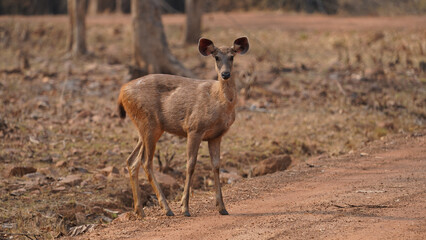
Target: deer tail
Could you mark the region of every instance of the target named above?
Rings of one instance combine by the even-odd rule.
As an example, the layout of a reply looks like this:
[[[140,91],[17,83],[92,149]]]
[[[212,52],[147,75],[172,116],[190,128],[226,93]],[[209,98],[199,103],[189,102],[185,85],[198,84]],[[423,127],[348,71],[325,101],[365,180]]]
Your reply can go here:
[[[122,96],[120,93],[118,100],[118,112],[121,119],[125,119],[126,116],[126,112],[122,103]]]

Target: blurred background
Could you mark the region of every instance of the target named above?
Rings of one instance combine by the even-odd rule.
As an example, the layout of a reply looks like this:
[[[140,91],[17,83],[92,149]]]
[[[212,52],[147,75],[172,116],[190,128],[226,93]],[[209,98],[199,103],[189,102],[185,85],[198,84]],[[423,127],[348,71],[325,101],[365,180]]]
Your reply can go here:
[[[219,0],[215,1],[211,0],[205,0],[204,12],[227,11],[273,10],[291,11],[297,12],[333,14],[356,15],[393,15],[416,14],[424,14],[426,10],[426,2],[423,0],[407,0],[403,1],[395,0],[258,0],[243,0],[239,1]],[[0,3],[0,14],[19,14],[28,15],[51,14],[65,14],[67,11],[67,0],[2,0]],[[130,13],[130,0],[107,0],[99,1],[90,1],[90,8],[89,13],[110,13],[118,11],[125,13]],[[164,13],[184,13],[185,9],[185,0],[160,0]],[[96,9],[92,5],[97,5]]]
[[[242,180],[306,164],[315,164],[315,159],[353,154],[363,147],[397,136],[423,136],[425,132],[426,106],[426,0],[239,0],[185,0],[89,0],[0,0],[0,151],[0,238],[22,233],[45,239],[80,234],[90,228],[91,224],[108,223],[124,212],[131,211],[133,202],[125,161],[137,141],[137,134],[130,120],[120,121],[116,111],[116,103],[120,87],[128,81],[150,73],[169,73],[203,79],[217,79],[213,58],[200,56],[196,43],[201,36],[209,38],[218,46],[230,46],[237,37],[248,36],[251,50],[243,56],[236,56],[233,73],[238,89],[237,120],[222,141],[221,179],[226,197],[227,186]],[[156,174],[168,199],[174,204],[180,199],[186,165],[186,140],[165,133],[158,143],[154,166]],[[213,179],[207,145],[203,143],[200,148],[193,185],[194,195],[210,194],[213,190]],[[140,183],[147,214],[160,214],[158,202],[142,172]]]

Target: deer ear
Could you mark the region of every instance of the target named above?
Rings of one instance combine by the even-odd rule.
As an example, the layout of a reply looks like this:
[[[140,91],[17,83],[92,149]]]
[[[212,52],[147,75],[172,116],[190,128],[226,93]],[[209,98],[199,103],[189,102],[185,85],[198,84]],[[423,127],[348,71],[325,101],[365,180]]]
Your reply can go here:
[[[249,47],[248,37],[241,37],[237,39],[234,42],[233,48],[235,52],[242,54],[244,54],[248,51]]]
[[[212,41],[208,39],[204,38],[200,38],[199,41],[198,45],[199,51],[203,56],[207,56],[213,53],[215,49],[215,47]]]

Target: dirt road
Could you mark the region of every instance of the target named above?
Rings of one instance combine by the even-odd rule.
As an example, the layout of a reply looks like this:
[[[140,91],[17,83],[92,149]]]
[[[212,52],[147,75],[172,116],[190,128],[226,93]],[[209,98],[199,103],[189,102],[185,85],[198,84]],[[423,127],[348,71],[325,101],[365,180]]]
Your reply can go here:
[[[287,171],[250,179],[246,179],[224,188],[225,202],[227,206],[230,216],[220,216],[214,211],[213,194],[198,195],[196,191],[190,205],[193,217],[187,218],[180,216],[177,203],[171,203],[178,216],[166,217],[159,215],[159,209],[146,209],[148,217],[144,220],[130,220],[126,217],[121,217],[108,226],[103,226],[88,234],[79,237],[82,239],[129,239],[426,239],[426,136],[416,137],[401,137],[375,142],[361,151],[335,158],[325,157],[312,158],[306,163],[297,164]]]

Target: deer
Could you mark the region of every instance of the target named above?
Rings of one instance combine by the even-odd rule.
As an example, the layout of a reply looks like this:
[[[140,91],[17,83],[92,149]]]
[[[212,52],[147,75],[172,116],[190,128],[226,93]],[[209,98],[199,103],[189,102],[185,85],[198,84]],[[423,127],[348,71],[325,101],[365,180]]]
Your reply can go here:
[[[248,37],[240,37],[235,40],[232,47],[216,47],[211,40],[204,38],[199,39],[198,50],[204,56],[213,56],[218,80],[201,80],[166,74],[152,74],[130,81],[122,86],[118,98],[118,109],[120,118],[124,119],[127,114],[138,130],[139,139],[135,147],[126,161],[130,178],[130,184],[132,189],[134,204],[134,213],[141,217],[145,216],[140,196],[140,188],[138,184],[138,175],[141,164],[166,216],[175,216],[170,207],[153,172],[153,159],[157,142],[164,132],[187,138],[187,154],[186,175],[183,194],[181,201],[181,210],[183,215],[189,217],[189,196],[192,178],[195,169],[199,147],[202,141],[207,141],[214,177],[214,185],[217,209],[221,215],[228,215],[223,200],[220,179],[220,149],[221,139],[235,121],[235,108],[237,100],[237,93],[235,81],[231,74],[235,54],[245,54],[249,48]]]

